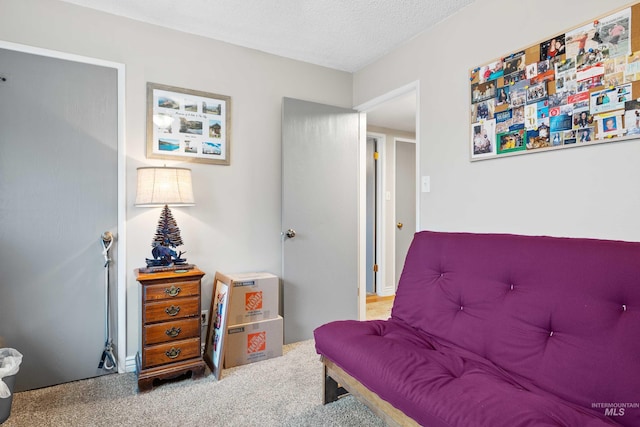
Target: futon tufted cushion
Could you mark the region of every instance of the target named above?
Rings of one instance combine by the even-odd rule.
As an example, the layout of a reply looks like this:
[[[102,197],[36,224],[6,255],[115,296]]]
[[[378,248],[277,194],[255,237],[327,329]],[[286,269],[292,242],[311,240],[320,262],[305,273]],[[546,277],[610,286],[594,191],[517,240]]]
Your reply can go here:
[[[470,351],[566,400],[589,408],[598,403],[640,403],[640,243],[553,237],[454,233],[421,232],[416,234],[406,260],[391,315],[422,331]],[[628,408],[624,416],[614,418],[625,425],[640,425],[640,409]]]
[[[318,352],[323,354],[364,385],[423,426],[434,427],[454,426],[459,427],[519,427],[572,426],[589,427],[612,425],[603,415],[579,407],[554,396],[523,384],[490,362],[465,350],[443,344],[412,328],[402,321],[391,319],[387,321],[337,321],[318,327],[314,333]]]
[[[416,234],[408,253],[393,307],[391,320],[379,322],[334,322],[315,330],[316,348],[354,377],[413,418],[425,425],[551,425],[584,426],[602,424],[606,410],[611,420],[626,426],[640,426],[640,243],[598,240],[486,234],[422,232]]]

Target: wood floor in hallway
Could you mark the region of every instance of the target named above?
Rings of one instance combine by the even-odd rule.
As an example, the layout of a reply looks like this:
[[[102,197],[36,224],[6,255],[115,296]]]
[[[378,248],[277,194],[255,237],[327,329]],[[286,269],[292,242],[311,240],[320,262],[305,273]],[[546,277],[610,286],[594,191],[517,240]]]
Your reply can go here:
[[[366,299],[366,316],[367,320],[375,320],[380,319],[384,320],[388,319],[391,315],[391,310],[395,296],[390,296],[382,297],[375,295],[368,295]]]

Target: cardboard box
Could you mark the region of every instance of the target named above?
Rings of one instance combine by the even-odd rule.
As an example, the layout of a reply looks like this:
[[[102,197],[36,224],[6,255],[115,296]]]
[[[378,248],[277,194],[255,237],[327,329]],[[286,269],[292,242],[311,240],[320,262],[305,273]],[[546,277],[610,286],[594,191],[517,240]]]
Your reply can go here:
[[[225,275],[232,287],[228,315],[228,325],[238,325],[277,318],[279,314],[278,310],[279,304],[279,281],[277,276],[269,273],[248,273],[244,274],[237,274]]]
[[[283,318],[279,315],[278,318],[227,327],[227,335],[225,343],[225,352],[224,367],[228,368],[247,364],[280,356],[282,356],[283,342]]]

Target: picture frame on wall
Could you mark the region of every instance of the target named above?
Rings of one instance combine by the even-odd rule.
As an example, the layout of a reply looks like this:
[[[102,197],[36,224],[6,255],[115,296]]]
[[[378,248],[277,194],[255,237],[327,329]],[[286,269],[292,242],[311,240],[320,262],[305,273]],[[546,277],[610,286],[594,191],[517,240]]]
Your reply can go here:
[[[147,148],[146,153],[148,158],[174,160],[224,165],[230,165],[231,98],[230,96],[148,82],[147,87]]]

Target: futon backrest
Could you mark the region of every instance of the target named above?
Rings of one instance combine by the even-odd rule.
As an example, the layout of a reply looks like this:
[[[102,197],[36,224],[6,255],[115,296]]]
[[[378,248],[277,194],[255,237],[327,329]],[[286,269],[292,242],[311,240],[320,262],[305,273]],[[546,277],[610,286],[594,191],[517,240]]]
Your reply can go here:
[[[536,386],[572,402],[590,408],[597,404],[640,403],[640,243],[588,239],[486,234],[426,232],[417,232],[408,253],[392,311],[392,317],[402,320],[436,338],[482,356],[509,372],[526,379]],[[615,420],[627,425],[640,425],[640,410],[626,407],[626,415]],[[602,406],[596,406],[598,412],[605,412]]]

